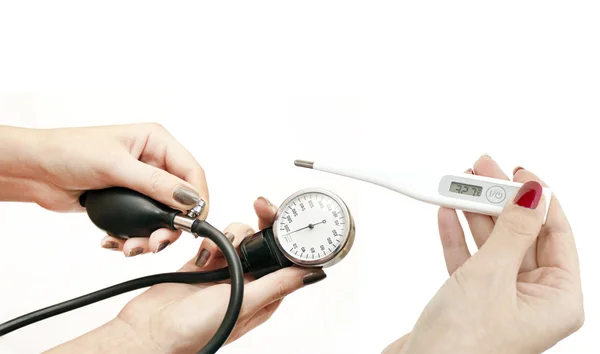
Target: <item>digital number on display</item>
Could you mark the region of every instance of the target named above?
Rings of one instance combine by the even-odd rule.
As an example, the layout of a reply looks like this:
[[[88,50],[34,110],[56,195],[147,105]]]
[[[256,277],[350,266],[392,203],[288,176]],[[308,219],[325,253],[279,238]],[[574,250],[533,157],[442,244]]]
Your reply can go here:
[[[460,194],[464,194],[474,196],[481,196],[481,195],[483,188],[479,186],[477,186],[466,184],[456,182],[452,182],[450,186],[450,191],[456,193]]]

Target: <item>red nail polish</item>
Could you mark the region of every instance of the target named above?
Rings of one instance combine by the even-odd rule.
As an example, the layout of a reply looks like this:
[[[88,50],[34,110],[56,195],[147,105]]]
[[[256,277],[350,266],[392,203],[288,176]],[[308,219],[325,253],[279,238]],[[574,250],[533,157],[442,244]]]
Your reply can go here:
[[[519,190],[514,199],[515,204],[519,205],[519,206],[531,209],[535,209],[538,204],[542,194],[542,186],[538,182],[534,181],[529,181],[524,184]]]

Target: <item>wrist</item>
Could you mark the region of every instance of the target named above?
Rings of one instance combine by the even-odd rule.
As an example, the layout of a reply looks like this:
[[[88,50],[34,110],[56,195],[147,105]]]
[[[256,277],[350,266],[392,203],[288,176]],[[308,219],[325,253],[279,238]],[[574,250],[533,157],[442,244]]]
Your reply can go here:
[[[11,201],[32,202],[34,198],[36,186],[38,183],[35,178],[40,176],[40,160],[43,156],[45,136],[43,130],[6,126],[0,126],[0,200],[5,201]]]
[[[438,325],[434,331],[412,331],[409,341],[407,341],[396,354],[419,354],[423,353],[432,354],[452,354],[456,353],[467,354],[478,354],[482,353],[491,354],[540,354],[521,349],[508,343],[502,338],[492,338],[486,335],[485,331],[483,330],[473,332],[467,328],[459,329],[454,329],[448,328],[441,331]]]
[[[165,354],[149,341],[145,341],[139,337],[132,327],[117,317],[103,325],[83,335],[49,350],[44,353],[47,354],[78,353],[92,354],[99,353],[132,354],[142,353],[147,354]]]
[[[474,333],[467,328],[460,328],[442,322],[444,321],[436,321],[432,323],[421,323],[418,327],[414,329],[408,341],[402,347],[398,354],[418,354],[422,353],[435,354],[452,354],[456,353],[467,354],[478,354],[482,353],[491,354],[501,354],[492,347],[489,347],[489,341],[486,342],[484,333]]]

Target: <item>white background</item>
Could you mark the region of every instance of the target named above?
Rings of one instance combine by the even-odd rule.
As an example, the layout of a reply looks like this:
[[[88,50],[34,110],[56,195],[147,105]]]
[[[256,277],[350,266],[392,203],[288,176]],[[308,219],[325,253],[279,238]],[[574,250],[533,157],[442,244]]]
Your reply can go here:
[[[587,321],[580,331],[560,343],[548,353],[596,353],[600,320],[597,249],[598,133],[600,86],[600,8],[596,1],[413,2],[353,1],[320,1],[186,2],[119,2],[83,3],[7,1],[0,4],[0,123],[31,127],[77,126],[150,121],[160,122],[193,152],[206,170],[211,196],[211,222],[220,228],[236,220],[256,225],[251,203],[261,194],[278,203],[301,187],[326,187],[342,196],[355,214],[358,231],[356,244],[347,259],[329,271],[327,280],[290,295],[270,321],[224,349],[222,353],[375,353],[411,329],[420,312],[447,276],[437,233],[436,206],[422,204],[378,187],[293,167],[293,159],[368,159],[415,168],[432,167],[444,172],[465,171],[482,153],[489,153],[508,173],[519,164],[544,177],[557,194],[574,228],[581,259]],[[0,204],[2,219],[0,255],[0,321],[135,277],[176,269],[196,253],[198,241],[185,236],[160,254],[127,259],[98,247],[101,235],[84,216],[51,213],[33,205]],[[109,320],[137,291],[26,327],[0,339],[1,353],[37,353],[81,334]]]

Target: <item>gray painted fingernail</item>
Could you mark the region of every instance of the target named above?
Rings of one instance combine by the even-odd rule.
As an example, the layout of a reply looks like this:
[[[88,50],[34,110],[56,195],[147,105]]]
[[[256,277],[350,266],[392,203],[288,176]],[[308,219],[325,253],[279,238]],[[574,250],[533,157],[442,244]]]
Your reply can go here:
[[[232,244],[235,239],[235,235],[229,232],[225,232],[225,234],[224,234]]]
[[[117,242],[111,241],[107,241],[102,244],[102,246],[103,248],[108,249],[117,249],[119,248],[119,244]]]
[[[143,253],[144,249],[142,247],[138,247],[130,250],[127,256],[127,257],[131,257],[136,256]]]
[[[210,256],[210,251],[206,250],[208,249],[203,249],[200,253],[195,263],[196,266],[199,267],[203,267],[207,262]]]
[[[157,248],[156,253],[157,253],[161,251],[165,248],[170,244],[170,241],[165,241],[161,243],[160,243]]]
[[[178,202],[184,205],[194,205],[199,202],[200,198],[197,192],[190,188],[184,185],[180,185],[174,190],[173,194],[173,198]]]
[[[322,280],[326,278],[326,275],[324,271],[320,269],[321,270],[315,271],[317,272],[310,273],[304,276],[302,280],[303,280],[303,284],[304,286],[313,284]]]

